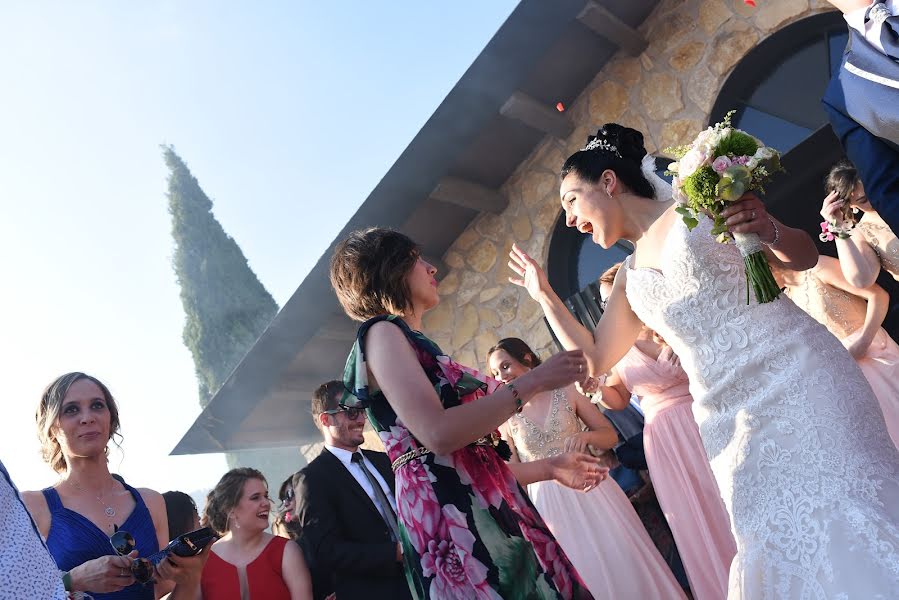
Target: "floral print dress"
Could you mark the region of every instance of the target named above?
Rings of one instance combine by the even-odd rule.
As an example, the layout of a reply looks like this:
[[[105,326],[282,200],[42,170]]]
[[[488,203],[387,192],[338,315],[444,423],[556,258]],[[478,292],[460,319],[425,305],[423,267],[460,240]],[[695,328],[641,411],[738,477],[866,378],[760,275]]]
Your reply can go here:
[[[413,597],[420,599],[524,599],[593,598],[505,463],[509,455],[509,447],[501,442],[490,444],[472,444],[442,457],[428,452],[396,468],[396,496],[406,575]],[[365,406],[370,424],[377,430],[391,461],[422,446],[401,422],[382,393],[368,389],[364,338],[370,326],[384,319],[401,328],[446,409],[475,400],[494,391],[502,384],[452,361],[431,341],[395,316],[379,316],[362,324],[343,376],[347,393],[341,403],[346,406]]]

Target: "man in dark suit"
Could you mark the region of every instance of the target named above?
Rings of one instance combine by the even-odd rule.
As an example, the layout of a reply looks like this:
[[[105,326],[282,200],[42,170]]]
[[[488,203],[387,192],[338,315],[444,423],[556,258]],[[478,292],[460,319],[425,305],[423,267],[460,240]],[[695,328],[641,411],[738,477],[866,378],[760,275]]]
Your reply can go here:
[[[312,406],[313,419],[323,434],[326,446],[319,455],[295,476],[296,514],[301,530],[299,542],[312,572],[317,600],[332,592],[340,599],[396,599],[411,598],[402,565],[402,554],[396,518],[393,475],[389,459],[384,453],[358,449],[363,442],[364,413],[358,409],[344,409],[338,403],[344,392],[343,382],[331,381],[319,387],[313,395]]]

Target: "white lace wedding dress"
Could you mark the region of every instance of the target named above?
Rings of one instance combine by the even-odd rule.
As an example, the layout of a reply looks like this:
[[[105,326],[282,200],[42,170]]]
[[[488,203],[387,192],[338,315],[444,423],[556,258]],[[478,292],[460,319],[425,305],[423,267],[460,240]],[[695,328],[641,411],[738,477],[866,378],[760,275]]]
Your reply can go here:
[[[784,296],[768,304],[748,303],[742,256],[733,245],[719,245],[710,233],[710,221],[705,219],[690,233],[678,218],[664,245],[662,271],[633,268],[628,258],[626,294],[636,314],[671,345],[689,375],[696,416],[706,451],[731,518],[738,549],[730,574],[728,599],[883,599],[899,597],[899,454],[889,438],[878,403],[857,365],[837,339]]]

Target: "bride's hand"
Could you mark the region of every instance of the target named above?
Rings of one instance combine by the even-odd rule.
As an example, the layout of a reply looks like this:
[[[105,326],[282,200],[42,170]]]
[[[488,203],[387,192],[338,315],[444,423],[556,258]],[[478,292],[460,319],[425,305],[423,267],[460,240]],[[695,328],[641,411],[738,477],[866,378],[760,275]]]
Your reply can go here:
[[[732,233],[756,233],[762,241],[770,243],[774,241],[776,234],[775,227],[762,201],[755,194],[746,193],[737,201],[729,205],[720,214],[725,220],[728,230]]]
[[[542,296],[551,289],[545,271],[526,253],[517,246],[517,244],[513,244],[512,249],[509,254],[510,258],[508,265],[519,277],[510,277],[509,281],[514,284],[525,288],[532,299],[539,301]]]

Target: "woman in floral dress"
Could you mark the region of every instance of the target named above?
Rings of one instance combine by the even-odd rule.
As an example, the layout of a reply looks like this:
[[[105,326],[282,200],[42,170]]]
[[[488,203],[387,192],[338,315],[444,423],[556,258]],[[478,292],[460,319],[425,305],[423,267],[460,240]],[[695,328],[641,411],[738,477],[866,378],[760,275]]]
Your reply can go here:
[[[395,231],[373,228],[352,233],[336,247],[331,263],[331,282],[347,315],[363,323],[347,362],[344,381],[348,391],[342,404],[366,407],[369,420],[378,433],[394,466],[399,527],[407,577],[413,597],[439,599],[592,598],[574,568],[519,485],[552,478],[570,487],[592,490],[608,473],[587,453],[569,453],[509,468],[505,461],[511,453],[495,430],[537,393],[566,386],[587,374],[582,352],[562,352],[508,386],[455,363],[420,331],[423,314],[439,303],[434,267],[422,259],[414,241]]]

